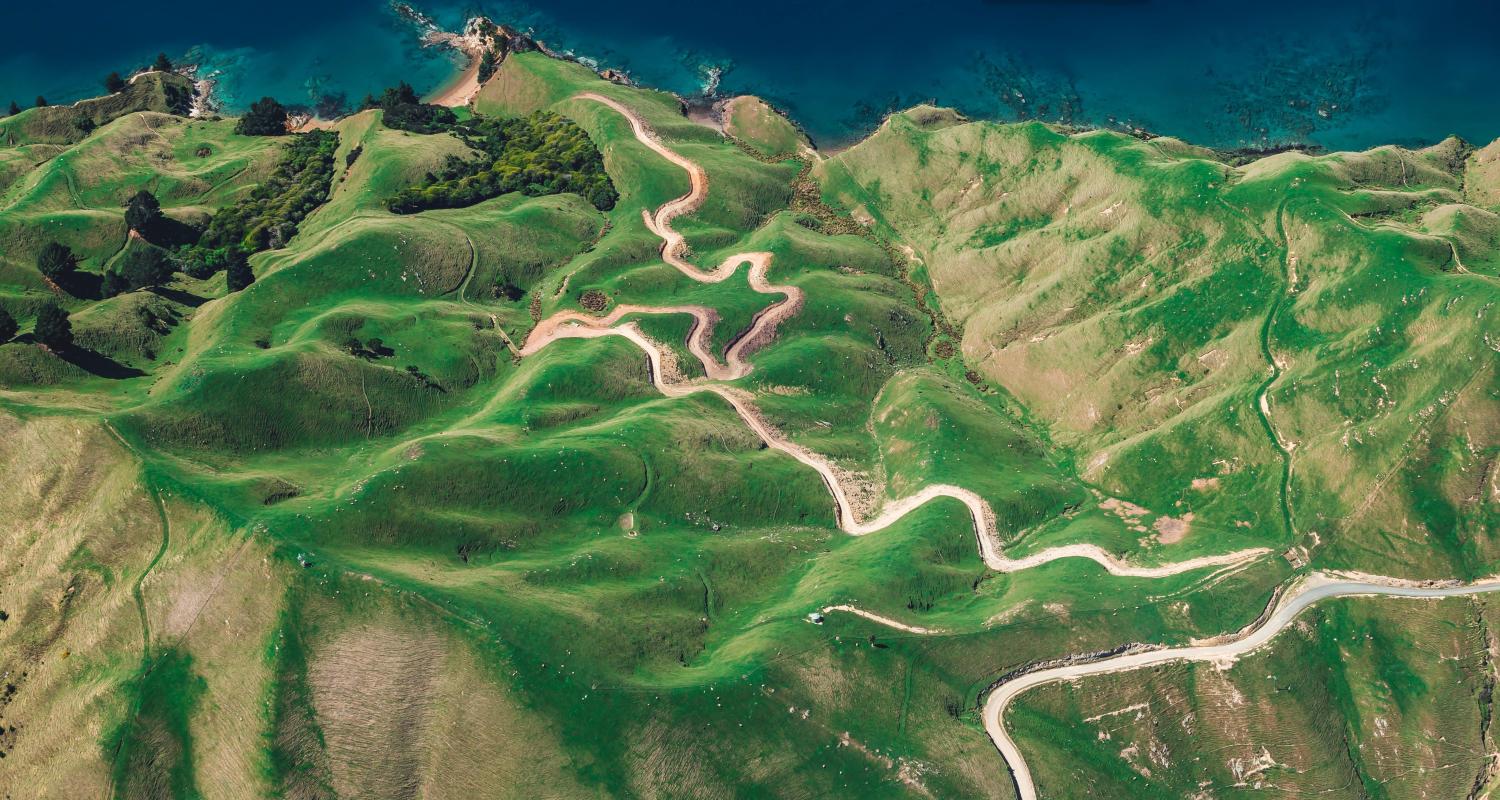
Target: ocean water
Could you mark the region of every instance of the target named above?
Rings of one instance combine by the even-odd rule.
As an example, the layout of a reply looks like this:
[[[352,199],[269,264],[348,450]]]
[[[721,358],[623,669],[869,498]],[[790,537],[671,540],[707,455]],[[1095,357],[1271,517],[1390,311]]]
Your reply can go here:
[[[689,95],[714,85],[723,93],[757,93],[789,112],[822,145],[844,144],[870,130],[887,111],[924,101],[954,106],[971,116],[1011,120],[1028,118],[1148,130],[1218,147],[1307,144],[1346,150],[1390,143],[1421,145],[1455,133],[1479,144],[1500,137],[1500,3],[1462,0],[1211,3],[1206,0],[971,0],[828,2],[772,0],[733,3],[678,0],[493,0],[479,4],[432,0],[413,5],[451,29],[476,12],[530,31],[551,47],[630,73],[638,81]],[[203,63],[220,76],[219,92],[231,112],[266,93],[302,105],[354,100],[403,78],[424,92],[440,85],[455,69],[454,55],[419,47],[417,30],[392,11],[389,0],[341,0],[204,4],[186,12],[165,4],[83,2],[0,9],[0,30],[12,31],[11,48],[0,54],[0,102],[43,94],[56,103],[93,94],[103,73],[145,63],[158,51]]]

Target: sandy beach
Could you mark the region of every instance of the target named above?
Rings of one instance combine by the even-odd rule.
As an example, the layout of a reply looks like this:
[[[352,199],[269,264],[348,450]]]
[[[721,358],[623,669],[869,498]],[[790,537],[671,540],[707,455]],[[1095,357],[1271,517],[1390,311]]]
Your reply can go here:
[[[482,53],[471,51],[468,55],[468,63],[461,73],[452,81],[434,93],[428,101],[432,104],[454,108],[467,106],[474,100],[481,88],[478,74]]]

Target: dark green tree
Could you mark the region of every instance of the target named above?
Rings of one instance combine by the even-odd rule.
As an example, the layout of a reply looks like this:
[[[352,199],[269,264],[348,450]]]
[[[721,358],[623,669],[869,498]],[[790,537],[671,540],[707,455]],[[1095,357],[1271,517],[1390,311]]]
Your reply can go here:
[[[264,97],[252,104],[248,112],[236,122],[235,133],[243,135],[272,136],[286,134],[287,112],[284,106],[271,97]]]
[[[173,64],[164,53],[158,53],[153,65],[153,70],[164,72],[169,72],[173,70]]]
[[[117,270],[129,289],[133,290],[157,286],[165,283],[171,279],[172,265],[166,253],[160,248],[150,245],[131,247],[122,258]]]
[[[498,65],[494,50],[486,50],[482,55],[478,67],[477,74],[478,80],[482,83],[486,81],[494,75]]]
[[[232,292],[239,292],[254,282],[255,278],[247,257],[244,253],[238,250],[234,250],[226,274],[227,288]]]
[[[38,95],[35,100],[35,107],[41,108],[49,105],[48,101],[46,100],[44,96]]]
[[[111,72],[104,78],[104,85],[108,93],[113,94],[123,91],[127,88],[127,83],[118,72]]]
[[[22,109],[20,107],[16,101],[12,100],[9,106],[8,115],[13,116],[20,113]]]
[[[42,344],[53,350],[73,344],[73,334],[67,312],[55,303],[48,303],[38,311],[34,328],[34,337]]]
[[[60,282],[70,277],[76,269],[77,263],[76,257],[68,247],[56,241],[52,241],[43,246],[37,257],[36,266],[43,276],[54,282]]]
[[[156,197],[149,191],[141,189],[126,202],[125,220],[130,229],[143,234],[162,218],[160,204]]]
[[[19,329],[16,321],[12,315],[4,308],[0,306],[0,344],[7,342],[14,338]]]

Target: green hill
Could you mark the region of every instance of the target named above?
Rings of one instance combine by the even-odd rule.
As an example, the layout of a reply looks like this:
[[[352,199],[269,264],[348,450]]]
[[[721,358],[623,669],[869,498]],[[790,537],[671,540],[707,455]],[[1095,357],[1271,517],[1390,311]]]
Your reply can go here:
[[[67,106],[55,105],[26,109],[15,115],[0,120],[0,142],[10,147],[44,144],[71,144],[81,141],[93,130],[125,115],[137,112],[153,112],[187,114],[191,106],[195,89],[191,80],[175,73],[154,71],[137,74],[121,92],[83,100]]]

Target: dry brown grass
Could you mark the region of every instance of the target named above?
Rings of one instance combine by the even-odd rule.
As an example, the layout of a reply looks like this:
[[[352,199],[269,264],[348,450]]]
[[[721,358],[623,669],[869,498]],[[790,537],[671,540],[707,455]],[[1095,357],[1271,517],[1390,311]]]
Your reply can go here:
[[[1500,207],[1500,138],[1472,154],[1466,165],[1465,180],[1464,185],[1466,198],[1474,204],[1491,208]]]
[[[0,794],[13,797],[48,798],[102,797],[108,794],[109,770],[96,743],[125,708],[122,683],[140,660],[141,628],[129,589],[156,549],[160,533],[152,503],[139,484],[136,466],[98,424],[66,417],[23,421],[4,413],[0,418],[0,479],[7,488],[0,499],[0,605],[11,617],[0,625],[0,671],[17,689],[10,702],[0,707],[4,725],[18,729],[5,737],[7,754],[0,776]]]
[[[591,796],[578,782],[573,767],[549,722],[529,711],[492,670],[481,665],[468,643],[400,614],[381,602],[374,614],[357,614],[356,621],[331,604],[312,612],[323,632],[312,649],[308,672],[317,724],[322,730],[333,787],[342,798],[563,798]]]

